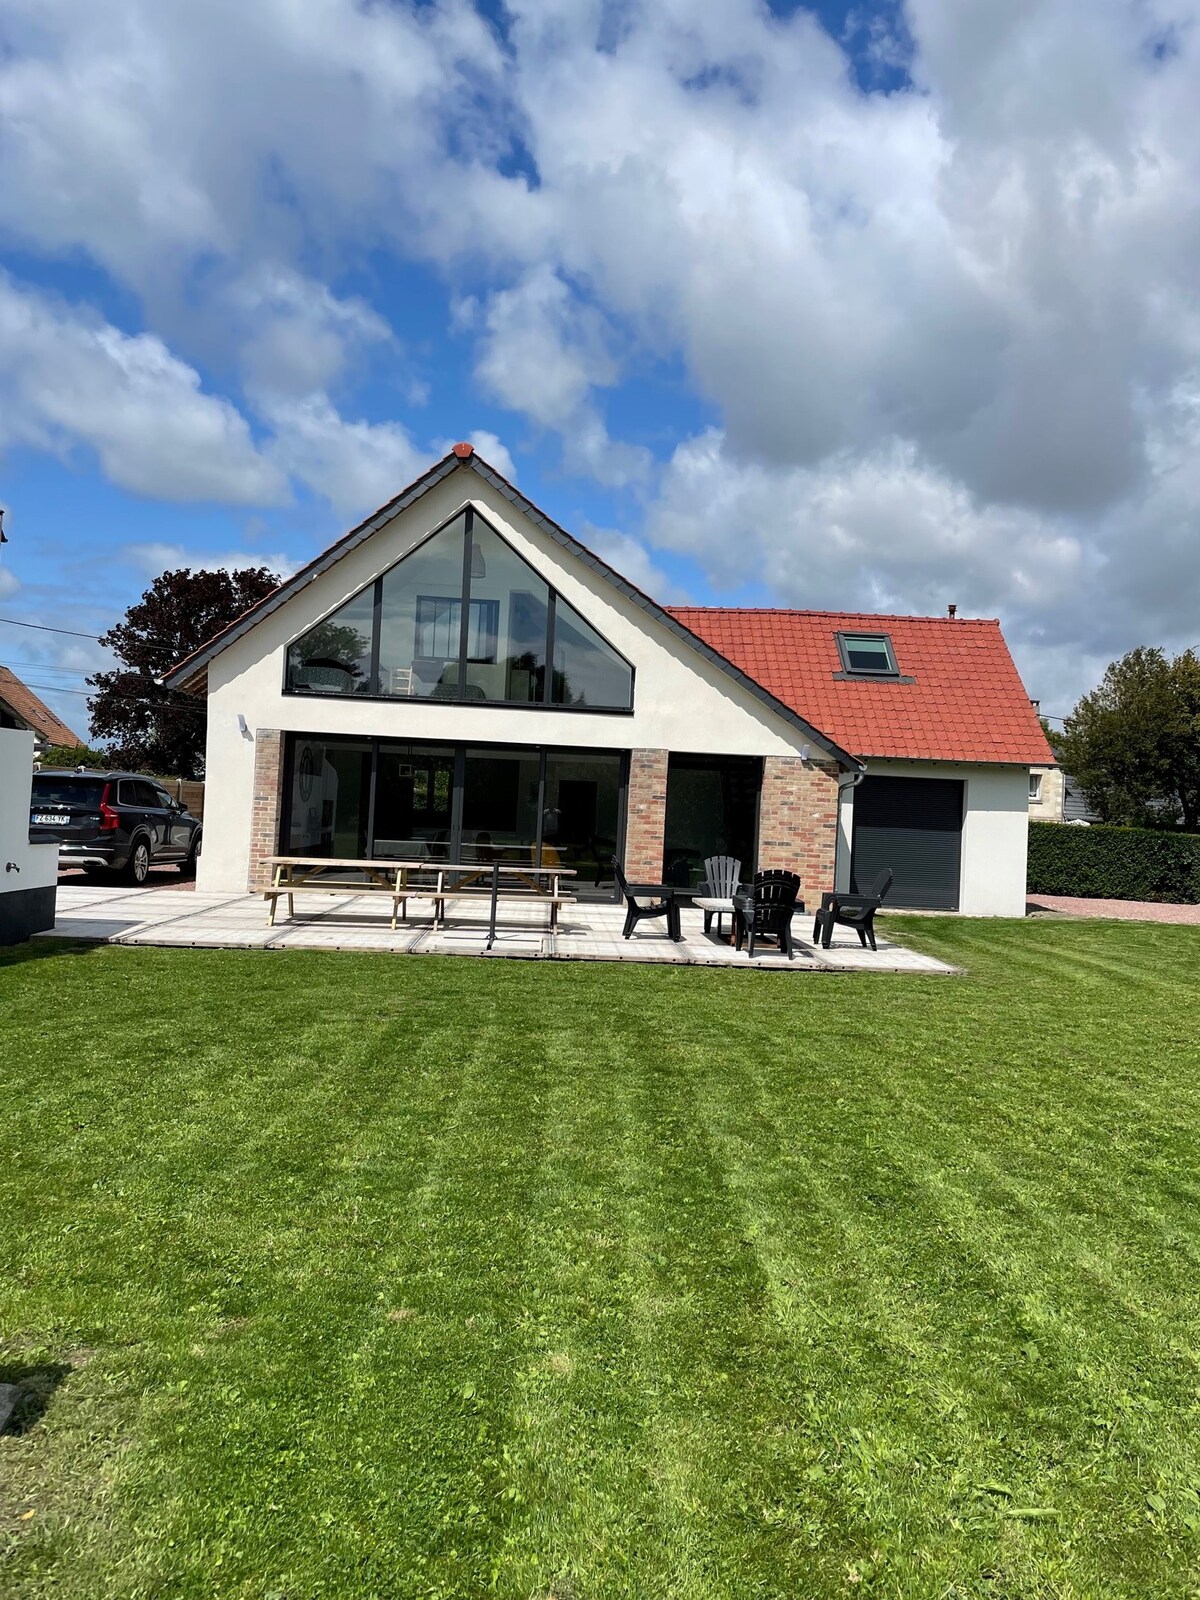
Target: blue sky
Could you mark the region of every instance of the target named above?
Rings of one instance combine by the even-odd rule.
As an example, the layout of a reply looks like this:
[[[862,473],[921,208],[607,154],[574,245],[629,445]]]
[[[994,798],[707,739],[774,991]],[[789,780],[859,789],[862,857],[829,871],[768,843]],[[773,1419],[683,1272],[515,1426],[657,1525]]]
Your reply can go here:
[[[1110,0],[909,0],[909,4],[800,6],[787,0],[392,0],[269,0],[166,9],[148,0],[8,0],[0,29],[0,497],[10,538],[0,564],[0,617],[99,634],[170,564],[300,564],[464,436],[566,526],[662,598],[764,603],[1001,616],[1031,693],[1060,712],[1132,643],[1193,644],[1200,599],[1200,334],[1193,289],[1199,172],[1197,4]],[[98,646],[2,622],[0,656],[84,732],[83,672],[104,660]]]

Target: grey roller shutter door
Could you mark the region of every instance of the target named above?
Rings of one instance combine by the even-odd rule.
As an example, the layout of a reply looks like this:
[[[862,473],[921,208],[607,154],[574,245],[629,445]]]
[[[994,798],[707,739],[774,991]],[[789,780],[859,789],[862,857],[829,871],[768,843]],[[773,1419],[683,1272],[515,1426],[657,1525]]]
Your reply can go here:
[[[957,910],[959,900],[964,784],[958,780],[869,776],[855,789],[853,810],[852,891],[867,893],[880,872],[890,868],[895,879],[887,901],[898,908]]]

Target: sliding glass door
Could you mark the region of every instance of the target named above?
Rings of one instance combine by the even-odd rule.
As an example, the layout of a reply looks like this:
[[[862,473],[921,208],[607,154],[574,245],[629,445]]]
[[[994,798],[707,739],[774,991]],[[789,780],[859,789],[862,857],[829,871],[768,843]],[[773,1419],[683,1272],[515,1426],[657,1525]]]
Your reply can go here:
[[[375,783],[372,853],[376,859],[414,860],[418,859],[449,858],[453,823],[455,752],[452,746],[379,744]]]
[[[622,848],[626,757],[619,751],[577,751],[528,746],[459,746],[289,735],[287,805],[281,836],[286,853],[331,857],[487,864],[497,860],[514,865],[571,867],[581,888],[612,880],[610,858]]]
[[[344,859],[360,859],[366,854],[370,831],[373,749],[370,741],[292,737],[290,766],[289,803],[282,839],[285,853],[298,856],[315,856]]]

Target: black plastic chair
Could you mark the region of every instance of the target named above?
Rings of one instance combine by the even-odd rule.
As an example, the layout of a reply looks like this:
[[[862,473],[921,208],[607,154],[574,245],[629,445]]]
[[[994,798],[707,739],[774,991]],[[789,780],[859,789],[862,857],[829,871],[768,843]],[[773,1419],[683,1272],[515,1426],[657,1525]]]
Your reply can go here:
[[[676,941],[682,939],[678,906],[670,885],[630,884],[618,859],[614,856],[611,862],[620,891],[626,900],[627,911],[622,935],[627,941],[638,922],[665,916],[668,937]]]
[[[824,948],[830,948],[834,926],[838,924],[856,928],[862,948],[869,944],[873,953],[877,948],[874,927],[874,917],[893,882],[893,871],[886,869],[878,875],[870,894],[844,894],[827,892],[823,895],[821,908],[815,913],[813,940]]]
[[[734,899],[737,950],[741,950],[744,937],[748,938],[748,957],[754,959],[756,940],[764,937],[773,938],[790,959],[794,959],[791,929],[792,918],[797,910],[804,911],[804,904],[798,898],[801,881],[798,875],[780,870],[770,870],[756,875],[751,890],[735,894]]]

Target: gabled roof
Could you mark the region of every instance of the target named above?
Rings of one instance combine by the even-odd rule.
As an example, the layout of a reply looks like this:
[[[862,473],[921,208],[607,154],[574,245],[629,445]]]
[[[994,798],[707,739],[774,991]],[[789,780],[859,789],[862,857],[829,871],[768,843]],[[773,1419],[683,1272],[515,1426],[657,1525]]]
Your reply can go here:
[[[786,704],[802,708],[843,747],[861,757],[1018,764],[1054,764],[1054,759],[996,620],[921,617],[747,608],[671,607],[671,614]],[[900,678],[857,679],[844,675],[836,637],[839,632],[887,633],[891,637]]]
[[[168,686],[203,694],[208,665],[212,659],[456,470],[467,469],[477,473],[547,535],[710,662],[845,767],[859,766],[846,750],[810,721],[799,707],[780,698],[630,582],[539,509],[465,443],[461,443],[431,469],[201,647],[169,670],[162,681]]]
[[[49,744],[74,747],[84,745],[84,741],[74,732],[26,685],[7,667],[0,666],[0,704],[7,708],[17,720],[23,723]]]

